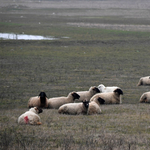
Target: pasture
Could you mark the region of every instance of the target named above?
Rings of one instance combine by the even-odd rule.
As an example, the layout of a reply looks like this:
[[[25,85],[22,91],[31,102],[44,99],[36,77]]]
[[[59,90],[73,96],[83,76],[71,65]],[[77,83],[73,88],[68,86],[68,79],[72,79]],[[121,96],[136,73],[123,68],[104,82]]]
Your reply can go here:
[[[140,96],[145,92],[149,91],[150,87],[146,86],[136,87],[140,77],[149,75],[150,69],[150,49],[150,22],[149,9],[150,3],[148,0],[128,1],[119,1],[115,0],[109,1],[89,1],[85,0],[81,1],[66,0],[58,1],[42,1],[34,0],[30,1],[16,0],[12,1],[8,0],[3,0],[0,4],[0,33],[6,33],[27,34],[32,35],[53,36],[59,39],[54,40],[8,40],[0,39],[0,115],[0,149],[5,150],[26,149],[24,150],[38,149],[51,150],[49,149],[66,150],[73,150],[77,149],[88,150],[121,150],[144,150],[150,149],[150,109],[149,104],[139,104]],[[102,83],[106,86],[117,86],[121,87],[124,93],[123,98],[123,103],[120,105],[101,105],[102,115],[80,115],[76,116],[70,115],[62,115],[58,114],[57,110],[50,109],[46,109],[40,114],[42,125],[38,126],[22,126],[17,124],[17,120],[20,115],[28,110],[27,103],[29,98],[37,95],[42,91],[46,92],[48,98],[62,96],[67,96],[69,92],[87,90],[92,86],[97,86]]]

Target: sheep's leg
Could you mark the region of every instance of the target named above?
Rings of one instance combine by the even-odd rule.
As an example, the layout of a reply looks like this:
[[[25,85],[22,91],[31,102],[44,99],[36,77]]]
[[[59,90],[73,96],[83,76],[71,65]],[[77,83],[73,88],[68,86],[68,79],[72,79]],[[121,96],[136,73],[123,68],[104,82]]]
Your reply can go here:
[[[41,122],[37,122],[37,125],[41,125],[42,123]]]

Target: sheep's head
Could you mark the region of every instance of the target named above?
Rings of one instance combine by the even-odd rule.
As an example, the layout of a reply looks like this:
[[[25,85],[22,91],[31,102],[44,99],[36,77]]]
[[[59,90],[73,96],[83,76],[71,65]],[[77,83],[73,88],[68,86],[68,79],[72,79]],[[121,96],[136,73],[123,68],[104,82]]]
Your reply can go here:
[[[72,92],[71,95],[73,96],[73,100],[81,98],[80,97],[76,92]]]
[[[41,107],[44,107],[46,102],[46,97],[47,97],[45,92],[40,92],[39,97],[40,95]]]
[[[105,102],[105,100],[99,97],[98,99],[97,99],[100,104],[104,104]]]
[[[36,110],[37,114],[42,113],[44,111],[40,108],[36,107],[33,108]]]
[[[93,90],[94,94],[99,93],[100,93],[100,91],[97,87],[93,87]]]
[[[123,95],[123,91],[120,89],[118,88],[114,90],[114,94],[115,93],[119,95]]]
[[[39,96],[42,97],[47,97],[46,93],[44,92],[40,92]]]
[[[87,108],[88,110],[89,105],[89,101],[85,100],[82,102],[86,109]]]
[[[91,86],[93,87],[90,87],[89,92],[93,95],[97,94],[95,93],[100,93],[99,89],[95,86]]]

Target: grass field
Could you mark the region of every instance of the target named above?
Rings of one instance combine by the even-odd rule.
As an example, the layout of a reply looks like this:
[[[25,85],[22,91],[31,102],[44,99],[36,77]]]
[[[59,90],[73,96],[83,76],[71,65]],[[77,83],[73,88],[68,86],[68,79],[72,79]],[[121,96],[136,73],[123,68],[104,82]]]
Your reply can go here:
[[[77,1],[26,1],[16,0],[12,1],[8,0],[2,0],[0,7],[0,33],[7,33],[26,34],[48,36],[55,36],[58,40],[8,40],[0,39],[0,82],[1,86],[0,91],[0,149],[7,150],[23,149],[27,150],[36,149],[48,150],[52,149],[69,150],[79,149],[86,150],[136,150],[148,150],[150,146],[150,109],[149,104],[139,104],[139,99],[142,94],[150,89],[148,86],[136,87],[140,77],[149,75],[150,69],[150,49],[150,29],[149,25],[150,23],[149,10],[150,2],[140,0],[136,3],[128,1]],[[92,86],[97,86],[102,83],[106,86],[117,86],[121,87],[124,93],[123,98],[123,103],[120,105],[101,105],[102,115],[81,115],[75,116],[58,114],[57,110],[44,109],[41,115],[42,126],[18,126],[17,121],[18,117],[23,113],[28,110],[27,103],[30,97],[38,95],[41,91],[45,91],[48,97],[67,96],[69,92],[74,91],[88,90]]]

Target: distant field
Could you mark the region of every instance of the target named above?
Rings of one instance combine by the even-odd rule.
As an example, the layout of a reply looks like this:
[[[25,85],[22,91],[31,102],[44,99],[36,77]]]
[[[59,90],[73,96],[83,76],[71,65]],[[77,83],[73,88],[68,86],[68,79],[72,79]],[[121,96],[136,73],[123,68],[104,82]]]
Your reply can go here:
[[[9,33],[51,36],[58,38],[58,40],[45,40],[39,41],[33,40],[6,40],[0,39],[0,82],[1,86],[0,91],[0,106],[1,110],[0,119],[0,149],[59,149],[69,150],[80,149],[92,149],[113,150],[118,149],[129,150],[137,150],[149,149],[150,143],[150,110],[148,104],[139,104],[139,98],[145,92],[149,91],[150,87],[138,87],[136,86],[140,77],[149,75],[150,69],[149,49],[150,45],[150,26],[149,28],[150,21],[149,10],[150,2],[146,1],[131,2],[117,1],[40,1],[25,1],[17,0],[11,1],[7,0],[0,3],[0,33]],[[97,86],[102,83],[106,86],[118,86],[122,88],[124,92],[122,105],[109,105],[101,106],[102,111],[102,115],[82,116],[59,115],[57,110],[45,110],[40,116],[43,124],[40,126],[19,126],[16,119],[24,112],[28,110],[27,105],[28,99],[32,96],[38,95],[40,91],[45,91],[48,97],[67,96],[69,92],[74,91],[88,90],[92,86]]]

